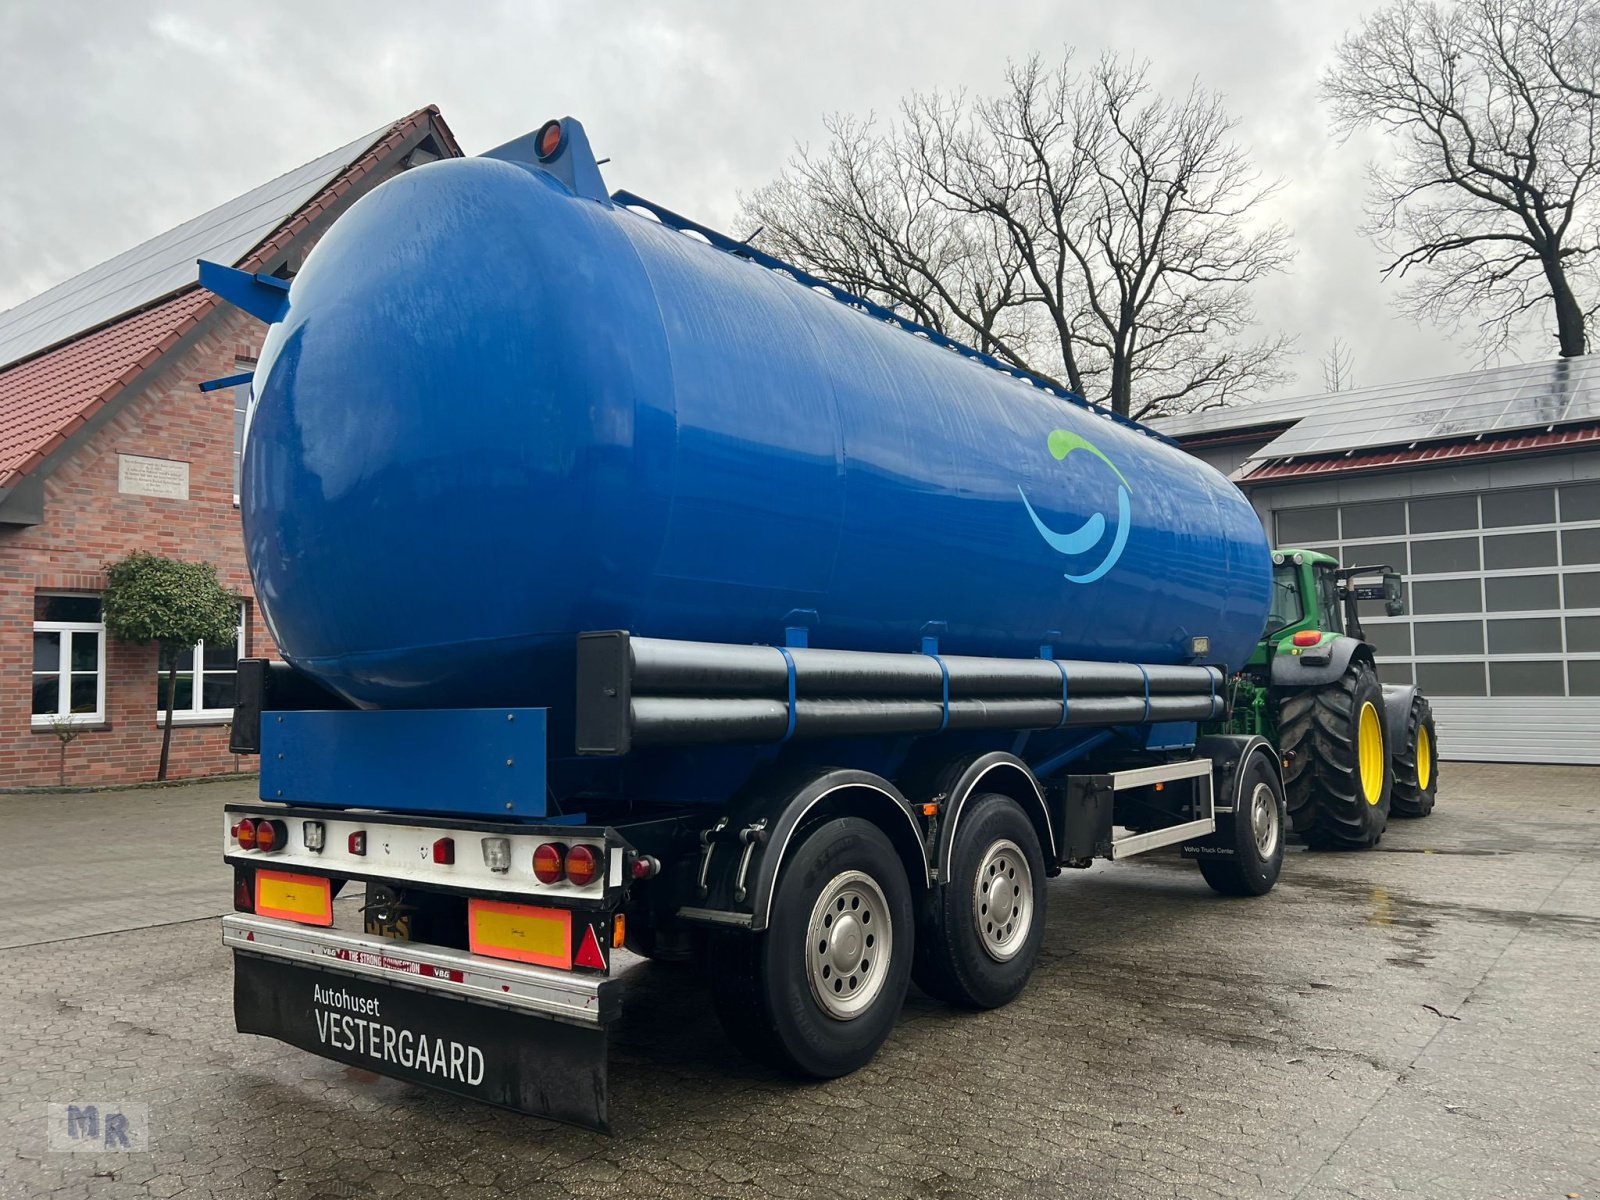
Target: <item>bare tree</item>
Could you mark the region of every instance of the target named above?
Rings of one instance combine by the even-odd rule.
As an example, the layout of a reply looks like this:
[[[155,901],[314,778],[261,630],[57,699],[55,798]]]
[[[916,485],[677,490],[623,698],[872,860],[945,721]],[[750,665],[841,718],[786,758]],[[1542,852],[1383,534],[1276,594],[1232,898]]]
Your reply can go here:
[[[1348,343],[1341,338],[1335,336],[1328,351],[1323,358],[1321,364],[1325,390],[1331,394],[1350,390],[1355,387],[1353,372],[1353,352]]]
[[[1383,273],[1409,281],[1399,300],[1406,312],[1457,328],[1470,324],[1487,361],[1533,329],[1553,330],[1562,357],[1583,354],[1597,301],[1595,188],[1600,178],[1600,7],[1592,0],[1464,0],[1448,7],[1416,0],[1402,0],[1366,19],[1359,31],[1345,39],[1323,85],[1343,134],[1371,127],[1389,134],[1394,160],[1369,167],[1368,232],[1390,258]]]
[[[747,220],[764,228],[763,247],[823,277],[894,307],[908,316],[1132,416],[1150,416],[1225,403],[1244,391],[1279,380],[1287,337],[1248,338],[1254,319],[1248,287],[1290,260],[1287,231],[1259,218],[1259,208],[1274,189],[1258,178],[1219,99],[1197,85],[1175,102],[1154,94],[1144,65],[1107,56],[1080,74],[1069,56],[1052,69],[1036,57],[1008,69],[1005,89],[991,99],[928,92],[909,97],[892,125],[835,116],[823,151],[800,150],[777,181],[742,199]]]

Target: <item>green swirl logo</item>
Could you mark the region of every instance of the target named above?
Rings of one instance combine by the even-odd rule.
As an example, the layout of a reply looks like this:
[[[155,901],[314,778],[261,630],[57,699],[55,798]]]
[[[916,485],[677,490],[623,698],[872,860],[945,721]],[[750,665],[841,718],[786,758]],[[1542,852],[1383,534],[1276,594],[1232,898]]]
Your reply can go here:
[[[1125,549],[1130,529],[1131,487],[1116,465],[1097,447],[1081,436],[1066,430],[1056,430],[1049,435],[1048,446],[1053,458],[1063,462],[1074,452],[1082,450],[1098,460],[1115,475],[1118,482],[1116,528],[1109,547],[1102,558],[1092,569],[1082,573],[1066,572],[1063,577],[1072,583],[1086,584],[1099,580],[1114,567]],[[1093,551],[1105,537],[1106,519],[1102,513],[1094,513],[1077,529],[1066,532],[1056,531],[1042,519],[1030,503],[1020,485],[1018,490],[1029,516],[1040,535],[1050,547],[1065,556],[1078,557]]]

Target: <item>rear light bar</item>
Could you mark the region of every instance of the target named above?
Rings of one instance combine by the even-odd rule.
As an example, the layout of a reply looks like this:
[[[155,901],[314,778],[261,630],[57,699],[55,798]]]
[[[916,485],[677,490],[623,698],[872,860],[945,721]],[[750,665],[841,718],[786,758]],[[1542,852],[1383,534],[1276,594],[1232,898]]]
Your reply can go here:
[[[425,885],[429,881],[457,888],[475,886],[531,896],[551,893],[576,900],[597,898],[606,888],[651,875],[656,862],[605,842],[586,830],[584,841],[548,840],[554,829],[520,831],[516,826],[469,827],[386,820],[328,810],[325,815],[288,809],[281,818],[240,806],[227,814],[223,829],[225,854],[239,867],[258,859],[280,870],[308,869],[314,874],[346,872],[356,877],[390,879]]]

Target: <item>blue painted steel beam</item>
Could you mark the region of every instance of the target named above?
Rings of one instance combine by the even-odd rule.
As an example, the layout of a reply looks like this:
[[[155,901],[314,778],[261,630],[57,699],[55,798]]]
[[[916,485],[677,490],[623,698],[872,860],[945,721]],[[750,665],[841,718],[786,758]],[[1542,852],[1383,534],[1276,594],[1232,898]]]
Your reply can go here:
[[[200,285],[229,303],[270,325],[282,320],[288,311],[290,282],[264,273],[253,273],[205,260],[198,260]]]

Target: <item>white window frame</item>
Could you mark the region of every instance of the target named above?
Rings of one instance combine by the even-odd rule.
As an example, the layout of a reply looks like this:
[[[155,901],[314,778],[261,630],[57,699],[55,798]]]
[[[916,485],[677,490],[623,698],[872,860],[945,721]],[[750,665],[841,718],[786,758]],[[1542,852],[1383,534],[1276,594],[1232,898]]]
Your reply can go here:
[[[93,726],[106,724],[106,661],[107,639],[103,618],[99,623],[34,620],[32,627],[33,633],[57,633],[62,635],[57,671],[58,683],[58,711],[54,714],[31,714],[31,727],[35,729],[49,729],[62,721],[75,726]],[[93,713],[71,713],[71,637],[78,633],[93,633],[99,636],[96,670],[96,707]],[[32,691],[31,682],[34,675],[30,661],[30,713]],[[45,592],[44,595],[70,595],[66,593]]]
[[[191,674],[193,678],[191,690],[192,702],[190,707],[175,707],[173,713],[173,726],[188,725],[220,724],[232,721],[234,711],[232,708],[212,709],[197,707],[203,695],[204,657],[204,642],[200,641],[191,648],[193,655]],[[241,602],[239,608],[240,617],[236,635],[237,659],[244,658],[248,613],[246,602]],[[160,689],[165,683],[167,672],[158,662],[157,677],[158,699]],[[165,709],[157,706],[156,719],[158,727],[165,723]],[[212,671],[218,674],[225,672]]]

